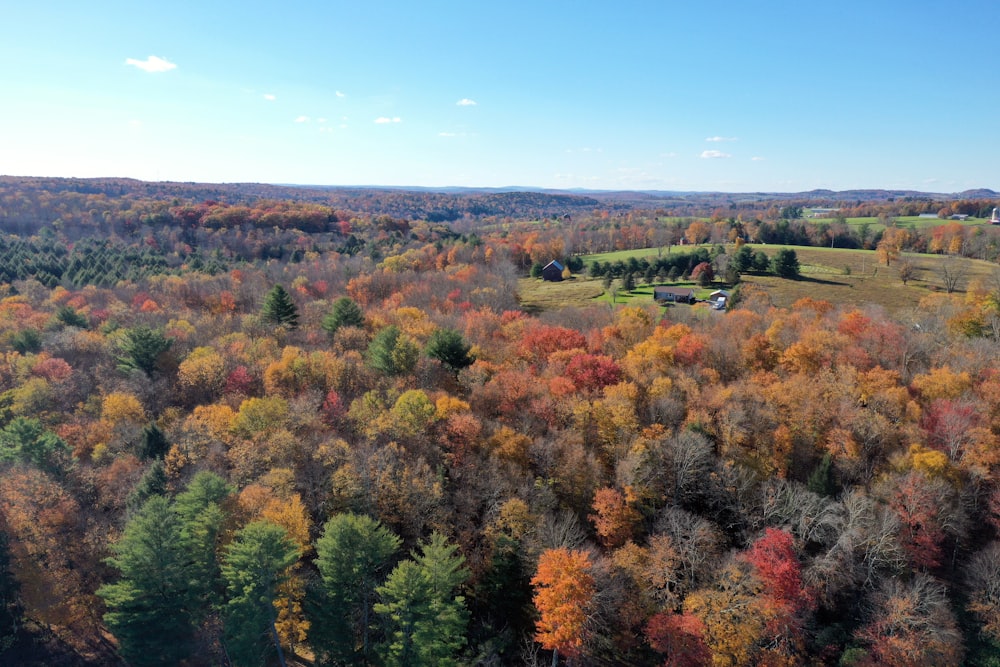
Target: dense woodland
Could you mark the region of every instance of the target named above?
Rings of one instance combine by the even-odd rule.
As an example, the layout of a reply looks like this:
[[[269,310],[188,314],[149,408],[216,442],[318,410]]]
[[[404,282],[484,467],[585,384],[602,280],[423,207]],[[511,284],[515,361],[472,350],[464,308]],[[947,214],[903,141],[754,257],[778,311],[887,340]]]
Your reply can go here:
[[[711,258],[677,248],[679,243],[787,243],[876,249],[886,264],[909,250],[997,260],[996,230],[946,223],[925,231],[891,225],[904,204],[939,210],[990,210],[988,199],[857,200],[890,224],[870,236],[837,221],[788,220],[781,213],[802,203],[789,196],[702,212],[563,194],[307,193],[282,199],[289,189],[3,178],[0,189],[0,663],[31,665],[165,664],[468,665],[999,665],[1000,659],[1000,392],[1000,280],[976,282],[960,293],[931,293],[904,317],[807,299],[781,310],[760,290],[743,289],[725,314],[697,307],[608,306],[527,314],[518,305],[517,284],[536,264],[606,250],[649,247],[692,266]],[[501,208],[475,211],[475,196]]]

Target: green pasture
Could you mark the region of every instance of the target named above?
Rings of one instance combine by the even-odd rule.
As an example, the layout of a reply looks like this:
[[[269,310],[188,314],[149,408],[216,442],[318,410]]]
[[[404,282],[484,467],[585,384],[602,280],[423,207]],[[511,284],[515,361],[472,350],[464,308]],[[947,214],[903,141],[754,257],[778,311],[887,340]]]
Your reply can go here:
[[[631,250],[622,250],[581,256],[586,267],[595,262],[606,262],[625,261],[633,257],[637,259],[648,258],[655,258],[672,254],[688,254],[700,247],[709,249],[713,248],[715,244],[689,245],[679,245],[675,244],[669,248],[665,247],[644,248]],[[722,246],[729,252],[732,244]]]
[[[934,218],[922,218],[918,216],[901,216],[893,218],[896,226],[920,229],[931,228],[951,223],[957,223],[963,226],[973,226],[989,224],[987,219],[970,217],[963,221]],[[847,224],[852,227],[859,227],[863,224],[867,224],[871,233],[885,229],[885,225],[881,223],[877,217],[845,218]],[[832,218],[809,218],[808,220],[816,224],[833,222]]]
[[[903,258],[914,267],[914,276],[905,287],[899,277],[897,260],[887,266],[879,261],[874,251],[833,248],[763,245],[750,245],[754,252],[761,249],[770,256],[783,247],[789,247],[795,251],[800,263],[801,279],[788,280],[769,275],[745,274],[742,284],[760,288],[775,306],[788,307],[803,297],[828,301],[836,305],[862,306],[877,305],[895,313],[913,310],[928,294],[945,292],[942,268],[944,262],[950,262],[966,273],[957,290],[962,293],[972,281],[990,279],[999,268],[991,262],[934,255],[905,253]],[[567,281],[552,283],[526,277],[519,282],[519,298],[526,309],[537,311],[573,306],[581,307],[598,303],[611,303],[611,295],[601,280],[580,274]],[[652,303],[653,285],[640,284],[632,293],[623,293],[617,280],[612,287],[619,286],[614,304]],[[585,262],[656,256],[656,247],[583,257]],[[719,281],[703,289],[689,282],[657,284],[695,288],[698,298],[705,299],[712,291],[725,287]],[[727,245],[726,253],[734,253],[734,246]]]

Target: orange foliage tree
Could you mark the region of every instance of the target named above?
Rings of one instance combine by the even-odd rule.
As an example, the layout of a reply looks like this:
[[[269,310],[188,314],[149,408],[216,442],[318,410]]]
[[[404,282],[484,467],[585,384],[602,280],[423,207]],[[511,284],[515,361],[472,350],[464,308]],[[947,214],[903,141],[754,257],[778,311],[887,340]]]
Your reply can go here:
[[[545,649],[555,651],[554,665],[560,652],[571,659],[582,655],[588,634],[587,626],[596,592],[596,585],[589,556],[585,551],[558,548],[544,551],[539,559],[537,571],[531,582],[535,588],[534,603],[539,613],[536,628],[535,638]]]

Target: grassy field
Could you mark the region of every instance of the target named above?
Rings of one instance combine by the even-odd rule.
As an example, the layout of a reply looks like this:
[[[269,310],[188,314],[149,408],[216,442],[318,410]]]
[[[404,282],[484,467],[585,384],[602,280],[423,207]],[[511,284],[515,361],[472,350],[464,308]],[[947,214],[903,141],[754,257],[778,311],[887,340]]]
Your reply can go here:
[[[927,294],[945,291],[940,266],[950,258],[937,255],[905,254],[904,258],[915,268],[915,277],[904,286],[898,276],[897,261],[888,266],[878,263],[874,251],[801,247],[793,247],[799,259],[802,277],[798,280],[786,280],[772,276],[745,275],[742,283],[758,286],[766,292],[776,306],[787,307],[805,296],[840,304],[861,306],[876,303],[892,313],[913,309]],[[560,283],[550,283],[536,279],[521,279],[519,286],[521,303],[525,308],[536,311],[556,309],[568,306],[584,306],[611,300],[600,279],[591,279],[581,275]],[[987,278],[999,268],[994,263],[954,257],[953,262],[967,273],[958,290],[962,291],[976,278]],[[612,261],[630,256],[645,257],[656,255],[656,248],[588,256],[584,261]],[[632,294],[617,294],[616,303],[648,303],[652,301],[652,286],[640,285]],[[775,253],[781,246],[751,246],[770,254]],[[704,298],[718,286],[698,291],[699,298]],[[692,283],[668,283],[672,285],[695,287]]]
[[[989,225],[988,220],[979,218],[969,218],[963,221],[945,220],[934,218],[922,218],[918,216],[902,216],[894,218],[898,226],[909,228],[911,226],[917,229],[926,229],[957,222],[959,225],[966,226]],[[876,217],[845,218],[848,225],[853,228],[859,227],[863,224],[868,224],[869,233],[875,233],[884,229],[885,225],[881,224]],[[817,218],[808,218],[809,221],[817,224],[825,222],[830,223],[833,219]]]

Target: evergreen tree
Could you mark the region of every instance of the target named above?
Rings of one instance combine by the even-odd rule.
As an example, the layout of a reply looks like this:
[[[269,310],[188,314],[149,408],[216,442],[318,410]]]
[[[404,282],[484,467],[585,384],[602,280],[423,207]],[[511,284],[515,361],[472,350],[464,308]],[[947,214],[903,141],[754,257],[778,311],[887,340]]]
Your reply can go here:
[[[139,453],[142,459],[161,459],[165,456],[169,449],[170,445],[162,431],[155,422],[152,422],[144,428],[142,435],[142,441],[139,448]]]
[[[310,612],[313,627],[311,639],[318,653],[325,654],[339,664],[369,664],[371,659],[370,638],[376,587],[382,582],[390,561],[400,546],[400,539],[377,521],[367,516],[344,513],[332,517],[326,524],[322,535],[316,543],[317,565],[322,578],[322,585],[313,597]]]
[[[120,540],[112,546],[113,555],[107,561],[121,572],[121,578],[117,583],[103,585],[97,592],[106,602],[109,610],[103,617],[119,641],[119,651],[126,660],[135,665],[174,665],[184,659],[190,651],[194,630],[193,619],[190,612],[192,571],[184,543],[181,537],[180,521],[164,496],[153,496],[127,525]]]
[[[744,273],[753,269],[754,265],[753,250],[747,245],[742,245],[734,255],[732,260],[730,266],[740,273]]]
[[[771,262],[772,271],[779,277],[790,279],[799,277],[800,266],[795,251],[788,248],[784,248],[779,250]]]
[[[290,295],[280,284],[276,284],[268,293],[265,298],[261,313],[263,320],[292,329],[298,328],[298,311]]]
[[[386,640],[381,649],[383,663],[388,667],[432,667],[458,665],[455,654],[466,642],[465,634],[468,618],[464,597],[454,593],[468,579],[468,571],[464,567],[464,557],[457,553],[457,546],[448,543],[442,535],[434,533],[428,542],[423,545],[421,554],[399,564],[390,575],[385,584],[377,589],[381,600],[375,607],[375,611],[382,619]]]
[[[387,375],[401,375],[412,370],[416,363],[419,351],[415,344],[402,334],[401,330],[393,324],[380,330],[370,342],[367,352],[367,361],[372,368]]]
[[[162,331],[152,329],[145,326],[140,326],[125,331],[124,337],[119,343],[119,349],[122,355],[118,357],[118,365],[120,369],[126,372],[133,370],[141,370],[148,376],[152,375],[156,369],[160,356],[172,346],[173,339],[166,337]]]
[[[469,355],[471,346],[465,342],[460,332],[449,328],[442,328],[434,331],[430,337],[426,347],[426,354],[430,357],[440,361],[446,366],[456,373],[462,369],[471,365],[475,358]]]
[[[807,486],[809,490],[820,495],[831,496],[835,493],[836,489],[833,477],[832,462],[832,458],[830,454],[826,453],[818,465],[809,476],[807,482]]]
[[[256,521],[245,526],[227,548],[223,560],[222,571],[227,590],[227,601],[224,612],[225,635],[228,652],[234,664],[240,667],[265,664],[273,649],[280,664],[286,665],[275,625],[276,615],[274,603],[279,587],[287,578],[287,571],[299,558],[299,549],[282,527],[267,521]]]
[[[335,301],[329,314],[325,316],[322,322],[322,328],[332,337],[340,327],[348,326],[361,327],[364,323],[364,318],[363,311],[357,303],[348,297],[340,297]]]
[[[42,339],[39,331],[32,328],[28,328],[16,332],[11,339],[10,343],[12,348],[21,354],[36,353],[40,351],[42,346]]]
[[[196,585],[192,587],[193,597],[197,598],[197,607],[205,613],[213,601],[220,582],[220,576],[216,556],[216,547],[224,516],[220,504],[232,493],[232,489],[220,476],[208,471],[199,471],[192,479],[185,490],[175,498],[174,509],[181,521],[181,535],[192,563],[192,575]]]
[[[126,506],[131,512],[135,512],[144,506],[149,499],[155,496],[165,496],[167,492],[167,480],[164,463],[161,459],[156,458],[130,493],[126,501]]]
[[[56,315],[56,319],[65,326],[70,327],[74,327],[83,329],[87,328],[88,324],[86,317],[74,309],[72,306],[64,305],[57,310]]]
[[[69,448],[67,444],[54,433],[46,429],[38,419],[21,417],[15,418],[0,431],[0,462],[7,461],[29,463],[43,470],[54,472],[61,470],[67,463]]]

